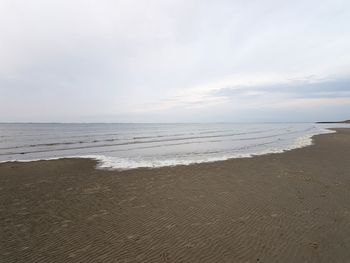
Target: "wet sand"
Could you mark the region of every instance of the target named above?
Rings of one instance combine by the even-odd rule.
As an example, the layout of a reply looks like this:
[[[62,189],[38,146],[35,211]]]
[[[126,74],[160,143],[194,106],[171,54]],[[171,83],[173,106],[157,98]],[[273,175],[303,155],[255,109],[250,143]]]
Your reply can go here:
[[[350,129],[337,129],[338,133],[316,136],[312,146],[283,153],[197,165],[123,171],[124,172],[96,170],[94,161],[85,159],[67,159],[26,163],[0,163],[0,262],[119,262],[308,262],[350,262]]]

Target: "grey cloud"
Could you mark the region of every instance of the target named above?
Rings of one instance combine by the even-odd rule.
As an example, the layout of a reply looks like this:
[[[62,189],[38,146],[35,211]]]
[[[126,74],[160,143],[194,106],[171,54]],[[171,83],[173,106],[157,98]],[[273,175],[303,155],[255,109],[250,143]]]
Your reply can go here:
[[[212,92],[212,96],[221,96],[229,98],[245,97],[249,98],[254,97],[258,98],[263,96],[267,96],[275,94],[284,95],[291,97],[298,98],[339,98],[350,97],[350,78],[345,77],[345,78],[334,79],[328,80],[323,80],[314,82],[307,80],[293,81],[287,84],[266,85],[258,86],[248,86],[228,87]]]

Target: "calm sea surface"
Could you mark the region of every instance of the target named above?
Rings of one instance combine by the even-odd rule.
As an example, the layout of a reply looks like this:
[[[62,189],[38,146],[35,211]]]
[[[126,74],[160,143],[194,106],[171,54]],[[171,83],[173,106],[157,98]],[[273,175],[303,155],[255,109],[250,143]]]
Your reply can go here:
[[[331,132],[325,128],[346,126],[350,125],[301,123],[265,124],[230,124],[225,124],[0,124],[0,162],[7,161],[25,161],[66,157],[84,157],[98,159],[100,167],[124,169],[140,167],[154,167],[214,161],[283,151],[306,146],[311,144],[311,136],[318,134]]]

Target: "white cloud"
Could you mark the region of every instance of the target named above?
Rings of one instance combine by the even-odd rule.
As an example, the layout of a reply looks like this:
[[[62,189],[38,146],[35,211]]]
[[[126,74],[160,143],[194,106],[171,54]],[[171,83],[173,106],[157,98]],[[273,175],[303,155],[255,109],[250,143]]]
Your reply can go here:
[[[40,120],[77,121],[84,116],[91,116],[90,121],[99,121],[100,116],[115,116],[114,121],[137,115],[139,120],[152,120],[152,114],[171,111],[174,121],[181,121],[185,110],[208,115],[207,121],[214,120],[208,112],[221,116],[230,110],[247,114],[243,109],[263,107],[270,104],[278,105],[292,99],[313,99],[309,96],[322,96],[321,91],[316,94],[305,91],[312,83],[326,83],[330,76],[350,76],[350,2],[343,0],[279,1],[275,0],[259,1],[221,0],[217,1],[177,0],[96,0],[88,1],[2,0],[0,4],[0,120],[31,121]],[[297,90],[286,92],[291,84],[299,86]],[[321,104],[307,110],[317,112]],[[335,92],[344,95],[345,90]]]

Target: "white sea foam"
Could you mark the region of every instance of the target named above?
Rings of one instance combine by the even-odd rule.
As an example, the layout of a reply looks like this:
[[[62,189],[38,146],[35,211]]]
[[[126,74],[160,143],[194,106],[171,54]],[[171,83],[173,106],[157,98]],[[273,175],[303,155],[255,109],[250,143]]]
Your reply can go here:
[[[298,137],[289,145],[283,148],[267,148],[258,152],[242,153],[238,153],[230,155],[224,155],[216,157],[209,157],[201,159],[177,159],[155,160],[143,160],[145,159],[135,160],[130,159],[100,155],[79,156],[79,157],[94,159],[98,162],[97,168],[102,169],[110,169],[125,170],[141,168],[151,168],[168,167],[182,165],[187,165],[220,161],[223,161],[231,159],[244,158],[250,158],[256,156],[269,154],[274,153],[281,153],[295,149],[306,147],[312,145],[313,141],[312,137],[316,135],[323,134],[335,133],[335,130],[324,129],[320,129],[319,131]]]

